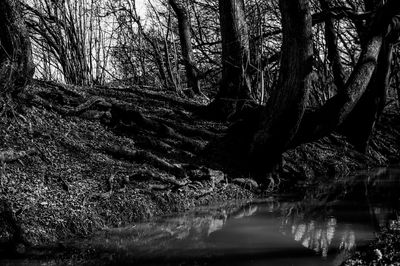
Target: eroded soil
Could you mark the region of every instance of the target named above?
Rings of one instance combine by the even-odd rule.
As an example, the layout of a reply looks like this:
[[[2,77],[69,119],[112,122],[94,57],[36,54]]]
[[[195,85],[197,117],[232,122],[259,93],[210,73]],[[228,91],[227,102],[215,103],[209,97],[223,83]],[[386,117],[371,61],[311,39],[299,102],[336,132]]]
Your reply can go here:
[[[316,142],[303,145],[284,154],[281,169],[273,176],[266,177],[264,184],[257,183],[248,176],[221,168],[206,160],[208,155],[197,156],[209,142],[222,136],[230,124],[201,119],[197,112],[209,102],[204,98],[189,99],[172,92],[158,91],[153,89],[124,86],[88,88],[62,85],[37,81],[27,89],[26,101],[30,105],[4,116],[0,129],[0,150],[9,152],[11,159],[1,159],[1,200],[7,208],[0,209],[4,218],[11,213],[12,219],[4,219],[0,237],[3,243],[13,238],[14,231],[10,223],[17,223],[29,243],[34,245],[51,243],[77,236],[84,236],[103,228],[122,226],[163,214],[187,210],[197,206],[237,199],[249,199],[283,191],[298,191],[319,182],[331,182],[342,179],[358,170],[396,163],[399,157],[399,147],[400,119],[394,106],[388,108],[377,128],[367,155],[356,152],[344,137],[333,135]]]

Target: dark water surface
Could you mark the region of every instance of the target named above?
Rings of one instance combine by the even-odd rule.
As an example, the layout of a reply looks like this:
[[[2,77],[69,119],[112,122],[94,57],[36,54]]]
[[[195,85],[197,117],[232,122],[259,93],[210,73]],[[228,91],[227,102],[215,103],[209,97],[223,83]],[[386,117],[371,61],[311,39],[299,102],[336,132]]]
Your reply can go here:
[[[104,231],[78,246],[96,250],[102,257],[102,262],[111,264],[146,265],[340,265],[343,261],[354,249],[368,244],[376,237],[376,233],[381,228],[389,225],[396,218],[399,209],[400,171],[396,169],[379,169],[359,174],[344,181],[333,182],[308,189],[308,193],[299,200],[288,197],[275,197],[246,203],[240,202],[200,209],[187,213],[161,218],[150,222],[138,224],[128,228],[121,228]]]
[[[228,216],[223,211],[218,215],[213,210],[213,214],[199,212],[161,219],[157,221],[137,225],[130,228],[115,229],[100,233],[84,245],[97,250],[112,264],[124,263],[129,264],[162,265],[168,264],[199,265],[339,265],[350,251],[357,246],[364,245],[374,239],[375,225],[368,209],[361,206],[356,206],[351,202],[341,202],[336,205],[331,206],[331,212],[323,217],[308,217],[298,212],[298,202],[276,202],[272,198],[268,201],[248,204],[233,214]],[[385,210],[380,210],[380,215],[386,215]]]
[[[340,265],[343,261],[354,249],[368,244],[374,239],[379,228],[390,225],[391,221],[397,218],[397,209],[399,211],[400,171],[395,169],[379,169],[371,172],[362,173],[345,181],[331,183],[324,186],[319,186],[308,189],[308,193],[299,199],[288,197],[272,197],[252,202],[235,202],[221,206],[213,206],[182,214],[160,218],[149,222],[136,224],[126,228],[119,228],[103,231],[86,240],[65,244],[83,251],[91,250],[91,257],[79,262],[90,264],[121,265]]]

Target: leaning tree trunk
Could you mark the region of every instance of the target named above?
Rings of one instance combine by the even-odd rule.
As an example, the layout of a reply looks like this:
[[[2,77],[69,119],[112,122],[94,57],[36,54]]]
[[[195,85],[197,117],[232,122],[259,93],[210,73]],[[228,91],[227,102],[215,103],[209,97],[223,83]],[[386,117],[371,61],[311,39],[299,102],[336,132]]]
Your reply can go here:
[[[1,45],[0,50],[0,97],[4,97],[7,94],[17,94],[31,79],[34,73],[34,67],[32,59],[31,43],[25,25],[25,23],[21,15],[21,12],[18,0],[2,0],[0,3],[0,41]]]
[[[361,152],[365,152],[368,146],[368,143],[373,131],[376,122],[379,118],[384,108],[386,102],[392,58],[392,45],[386,41],[385,41],[381,49],[378,60],[378,64],[369,84],[366,91],[341,127],[341,133],[343,133],[355,147],[355,148]]]
[[[312,70],[313,56],[312,19],[310,6],[308,0],[280,0],[280,6],[282,17],[283,40],[281,49],[282,53],[281,64],[278,89],[274,91],[263,112],[259,128],[256,132],[250,147],[250,166],[253,171],[261,173],[270,171],[278,161],[282,152],[286,149],[288,145],[296,134],[305,110],[310,86],[310,75]]]
[[[384,104],[386,100],[386,93],[389,81],[390,67],[392,56],[392,46],[389,41],[384,41],[378,59],[377,65],[365,92],[359,101],[340,127],[341,133],[348,137],[348,140],[354,145],[356,149],[362,152],[366,150],[370,136],[371,136],[375,123],[379,117],[383,109]],[[325,21],[325,33],[329,59],[333,70],[334,82],[338,90],[338,94],[342,93],[346,94],[345,85],[345,76],[339,53],[336,35],[331,18],[327,17]],[[364,4],[367,11],[372,11],[382,7],[383,2],[379,0],[364,0]],[[329,10],[330,6],[327,0],[319,0],[323,10]],[[358,33],[361,40],[367,36],[364,29],[359,28]],[[362,49],[367,44],[362,41]],[[371,23],[370,20],[367,24]]]
[[[191,31],[189,18],[186,9],[176,0],[169,0],[169,3],[174,11],[177,17],[178,23],[179,33],[182,55],[185,67],[188,86],[192,89],[195,94],[201,94],[199,75],[195,64],[193,50],[191,42]]]
[[[375,72],[378,62],[388,61],[390,53],[385,50],[386,41],[392,42],[400,37],[400,0],[389,0],[383,7],[379,9],[370,28],[368,37],[357,64],[347,81],[345,88],[318,109],[304,114],[305,102],[309,85],[308,76],[312,62],[312,53],[311,18],[307,0],[280,0],[283,26],[283,40],[279,90],[274,91],[267,106],[261,113],[255,110],[253,115],[232,127],[224,138],[211,144],[207,151],[216,152],[217,155],[224,154],[223,149],[230,155],[220,159],[214,156],[212,158],[225,166],[237,168],[247,161],[245,167],[239,170],[255,174],[255,177],[263,178],[267,172],[271,171],[284,151],[299,144],[316,140],[329,134],[338,129],[349,116],[369,86],[371,78],[375,73],[380,73],[376,78],[374,83],[378,86],[384,85],[387,80],[388,69],[384,70],[387,64]],[[377,105],[378,114],[382,107],[382,100]],[[382,95],[381,91],[374,95]],[[210,152],[206,155],[210,158]]]
[[[263,179],[266,173],[270,172],[279,161],[283,152],[296,134],[306,107],[306,102],[310,87],[310,75],[312,70],[313,58],[312,17],[308,0],[280,0],[280,7],[282,15],[282,24],[283,36],[281,64],[278,89],[274,90],[265,107],[260,107],[232,126],[226,136],[210,144],[207,151],[207,156],[227,167],[253,174],[255,178]]]
[[[369,140],[373,132],[376,123],[383,111],[386,101],[389,84],[390,80],[391,64],[393,52],[393,47],[392,42],[397,40],[397,34],[389,33],[388,29],[385,36],[378,59],[377,65],[366,91],[361,98],[353,110],[340,128],[341,133],[345,135],[355,148],[361,152],[365,152],[368,146]],[[370,12],[376,10],[384,5],[384,2],[380,0],[364,0],[365,9]],[[363,36],[367,35],[364,33],[358,34]],[[395,38],[391,39],[394,34]]]
[[[322,107],[315,111],[306,114],[301,124],[299,131],[293,144],[294,145],[315,140],[325,136],[329,134],[340,126],[345,120],[366,90],[375,69],[382,44],[383,37],[381,33],[372,38],[367,45],[367,47],[362,53],[355,69],[349,79],[346,87],[344,93],[339,93],[327,101]]]
[[[220,83],[220,88],[216,98],[210,105],[210,111],[212,111],[215,118],[225,119],[239,110],[247,102],[251,99],[251,81],[249,73],[250,57],[248,29],[245,18],[244,4],[244,0],[219,0],[219,8],[222,44],[222,79]]]
[[[305,115],[295,139],[291,145],[294,146],[306,142],[312,141],[327,135],[343,124],[355,107],[367,89],[369,85],[374,73],[382,72],[381,77],[384,77],[386,72],[390,70],[375,71],[381,54],[382,48],[385,41],[397,39],[400,26],[397,16],[400,14],[400,1],[396,0],[390,0],[383,7],[379,9],[369,30],[369,37],[362,51],[358,62],[347,82],[345,90],[339,93],[330,99],[319,109]],[[383,61],[387,60],[387,55],[382,55]]]

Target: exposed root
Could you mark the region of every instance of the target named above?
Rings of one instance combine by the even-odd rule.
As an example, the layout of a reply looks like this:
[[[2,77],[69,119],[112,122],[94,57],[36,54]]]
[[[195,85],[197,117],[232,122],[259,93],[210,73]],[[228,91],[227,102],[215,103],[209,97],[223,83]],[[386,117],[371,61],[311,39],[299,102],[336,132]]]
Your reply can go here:
[[[151,164],[160,169],[170,173],[178,177],[182,178],[186,177],[185,171],[180,167],[176,165],[173,165],[166,161],[149,152],[141,150],[137,151],[133,151],[120,146],[106,146],[102,148],[105,152],[115,157],[129,160],[133,160],[138,162]]]
[[[11,162],[16,161],[25,157],[37,154],[37,150],[35,149],[30,149],[26,151],[16,151],[12,150],[2,151],[0,153],[0,163],[7,163]]]
[[[82,94],[77,92],[70,89],[65,85],[52,81],[48,81],[36,80],[33,82],[41,87],[39,88],[50,88],[53,90],[60,91],[64,94],[71,97],[77,98],[82,97]]]
[[[136,131],[138,127],[140,127],[151,131],[161,136],[178,140],[181,144],[181,147],[190,151],[194,152],[198,152],[204,148],[204,144],[198,141],[192,139],[181,134],[176,132],[173,128],[161,122],[161,119],[153,119],[146,117],[132,105],[130,104],[123,103],[119,101],[113,101],[111,111],[112,119],[109,123],[118,127],[122,130],[129,134]],[[210,136],[215,134],[209,133]]]
[[[177,125],[175,121],[169,121],[164,119],[156,118],[156,120],[170,127],[175,127],[176,129],[177,130],[183,134],[184,134],[189,137],[199,137],[208,140],[218,137],[219,135],[205,129],[199,128],[194,128],[190,126],[184,125],[186,126],[181,125]]]
[[[67,110],[66,111],[65,115],[80,115],[91,108],[91,107],[96,105],[100,103],[103,105],[101,106],[110,106],[105,100],[100,97],[92,97],[85,102],[75,108],[70,108]]]
[[[188,179],[184,179],[178,180],[172,176],[168,176],[156,174],[154,172],[146,170],[139,170],[134,173],[134,174],[130,176],[130,180],[141,181],[148,181],[152,180],[155,181],[159,181],[172,185],[176,188],[185,186],[185,185],[189,184],[190,181]]]
[[[99,96],[94,96],[90,98],[86,98],[82,95],[69,89],[64,86],[45,82],[45,86],[38,89],[38,92],[34,92],[27,95],[25,100],[33,105],[45,107],[46,109],[53,110],[64,116],[79,116],[90,119],[100,119],[109,126],[129,135],[135,134],[139,130],[145,130],[153,132],[161,137],[178,141],[179,148],[185,149],[190,152],[198,152],[204,149],[205,143],[191,138],[197,136],[203,139],[208,140],[216,137],[216,134],[204,129],[196,129],[189,126],[180,125],[166,119],[158,118],[151,118],[146,116],[134,105],[115,98],[105,99]],[[166,150],[169,145],[168,140],[162,143],[147,142],[147,144],[156,145],[161,149]],[[89,112],[96,112],[94,115]],[[118,93],[123,93],[123,91],[118,91]]]
[[[97,106],[106,107],[110,107],[111,105],[109,104],[103,99],[99,97],[94,97],[90,98],[81,104],[74,108],[72,107],[66,107],[56,104],[54,104],[47,100],[37,95],[33,95],[31,101],[32,104],[42,106],[46,108],[47,109],[54,110],[60,114],[66,116],[78,116],[84,113],[84,112],[93,108],[97,109]]]
[[[143,137],[143,139],[138,141],[138,144],[143,148],[154,150],[158,152],[163,152],[168,153],[172,151],[172,146],[168,144],[163,141],[155,139],[156,138],[147,137]]]

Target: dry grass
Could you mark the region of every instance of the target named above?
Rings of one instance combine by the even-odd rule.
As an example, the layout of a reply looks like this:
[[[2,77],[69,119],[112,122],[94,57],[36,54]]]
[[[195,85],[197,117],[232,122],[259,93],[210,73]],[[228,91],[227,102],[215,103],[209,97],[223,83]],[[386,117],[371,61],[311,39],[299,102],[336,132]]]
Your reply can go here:
[[[34,244],[43,244],[77,236],[84,236],[102,228],[120,226],[166,213],[187,210],[193,207],[236,198],[252,198],[255,192],[225,181],[225,174],[204,164],[196,155],[188,140],[195,140],[196,145],[206,145],[212,135],[218,136],[226,130],[227,124],[200,120],[189,111],[204,103],[201,99],[187,100],[171,94],[134,88],[85,88],[69,87],[69,89],[83,95],[100,95],[105,98],[121,99],[134,105],[144,116],[163,123],[174,130],[176,138],[132,125],[128,133],[107,126],[88,111],[80,117],[63,115],[48,109],[32,106],[0,123],[0,151],[10,150],[23,151],[34,148],[37,155],[28,156],[6,165],[1,169],[2,177],[1,198],[9,201],[29,239]],[[371,148],[369,157],[359,154],[339,135],[299,147],[285,154],[281,176],[283,180],[301,179],[305,185],[317,181],[316,177],[345,175],[362,168],[388,164],[398,157],[398,148],[399,124],[397,115],[387,114],[383,125],[379,126],[373,143],[382,149]],[[147,151],[171,165],[185,169],[185,176],[176,176],[150,161],[137,161],[114,157],[105,151],[104,146],[119,146],[129,150]],[[40,90],[39,85],[33,85],[28,90]]]
[[[164,151],[152,150],[148,140],[163,139],[149,132],[139,130],[131,135],[121,134],[107,127],[98,120],[89,120],[73,116],[62,116],[56,112],[32,106],[25,108],[25,112],[0,124],[0,151],[12,150],[21,151],[33,148],[38,151],[36,155],[26,157],[4,166],[2,181],[3,182],[1,198],[9,201],[29,239],[34,244],[48,243],[74,236],[83,236],[102,228],[120,226],[169,212],[186,210],[198,205],[240,197],[252,197],[252,193],[235,185],[222,183],[214,184],[209,180],[189,180],[185,186],[177,187],[166,181],[176,177],[147,161],[138,162],[115,158],[104,151],[103,146],[117,145],[130,150],[148,150],[172,164],[186,164],[194,160],[194,154],[181,148],[177,140],[171,139],[164,140],[168,143]],[[163,100],[163,93],[153,92],[154,96],[140,90],[136,93],[131,91],[129,101],[133,102],[149,117],[172,119],[178,125],[190,125],[196,128],[224,128],[220,125],[213,127],[211,122],[201,121],[197,122],[186,109]],[[213,188],[211,193],[205,193],[209,188]],[[200,142],[207,143],[200,138],[196,138]]]

